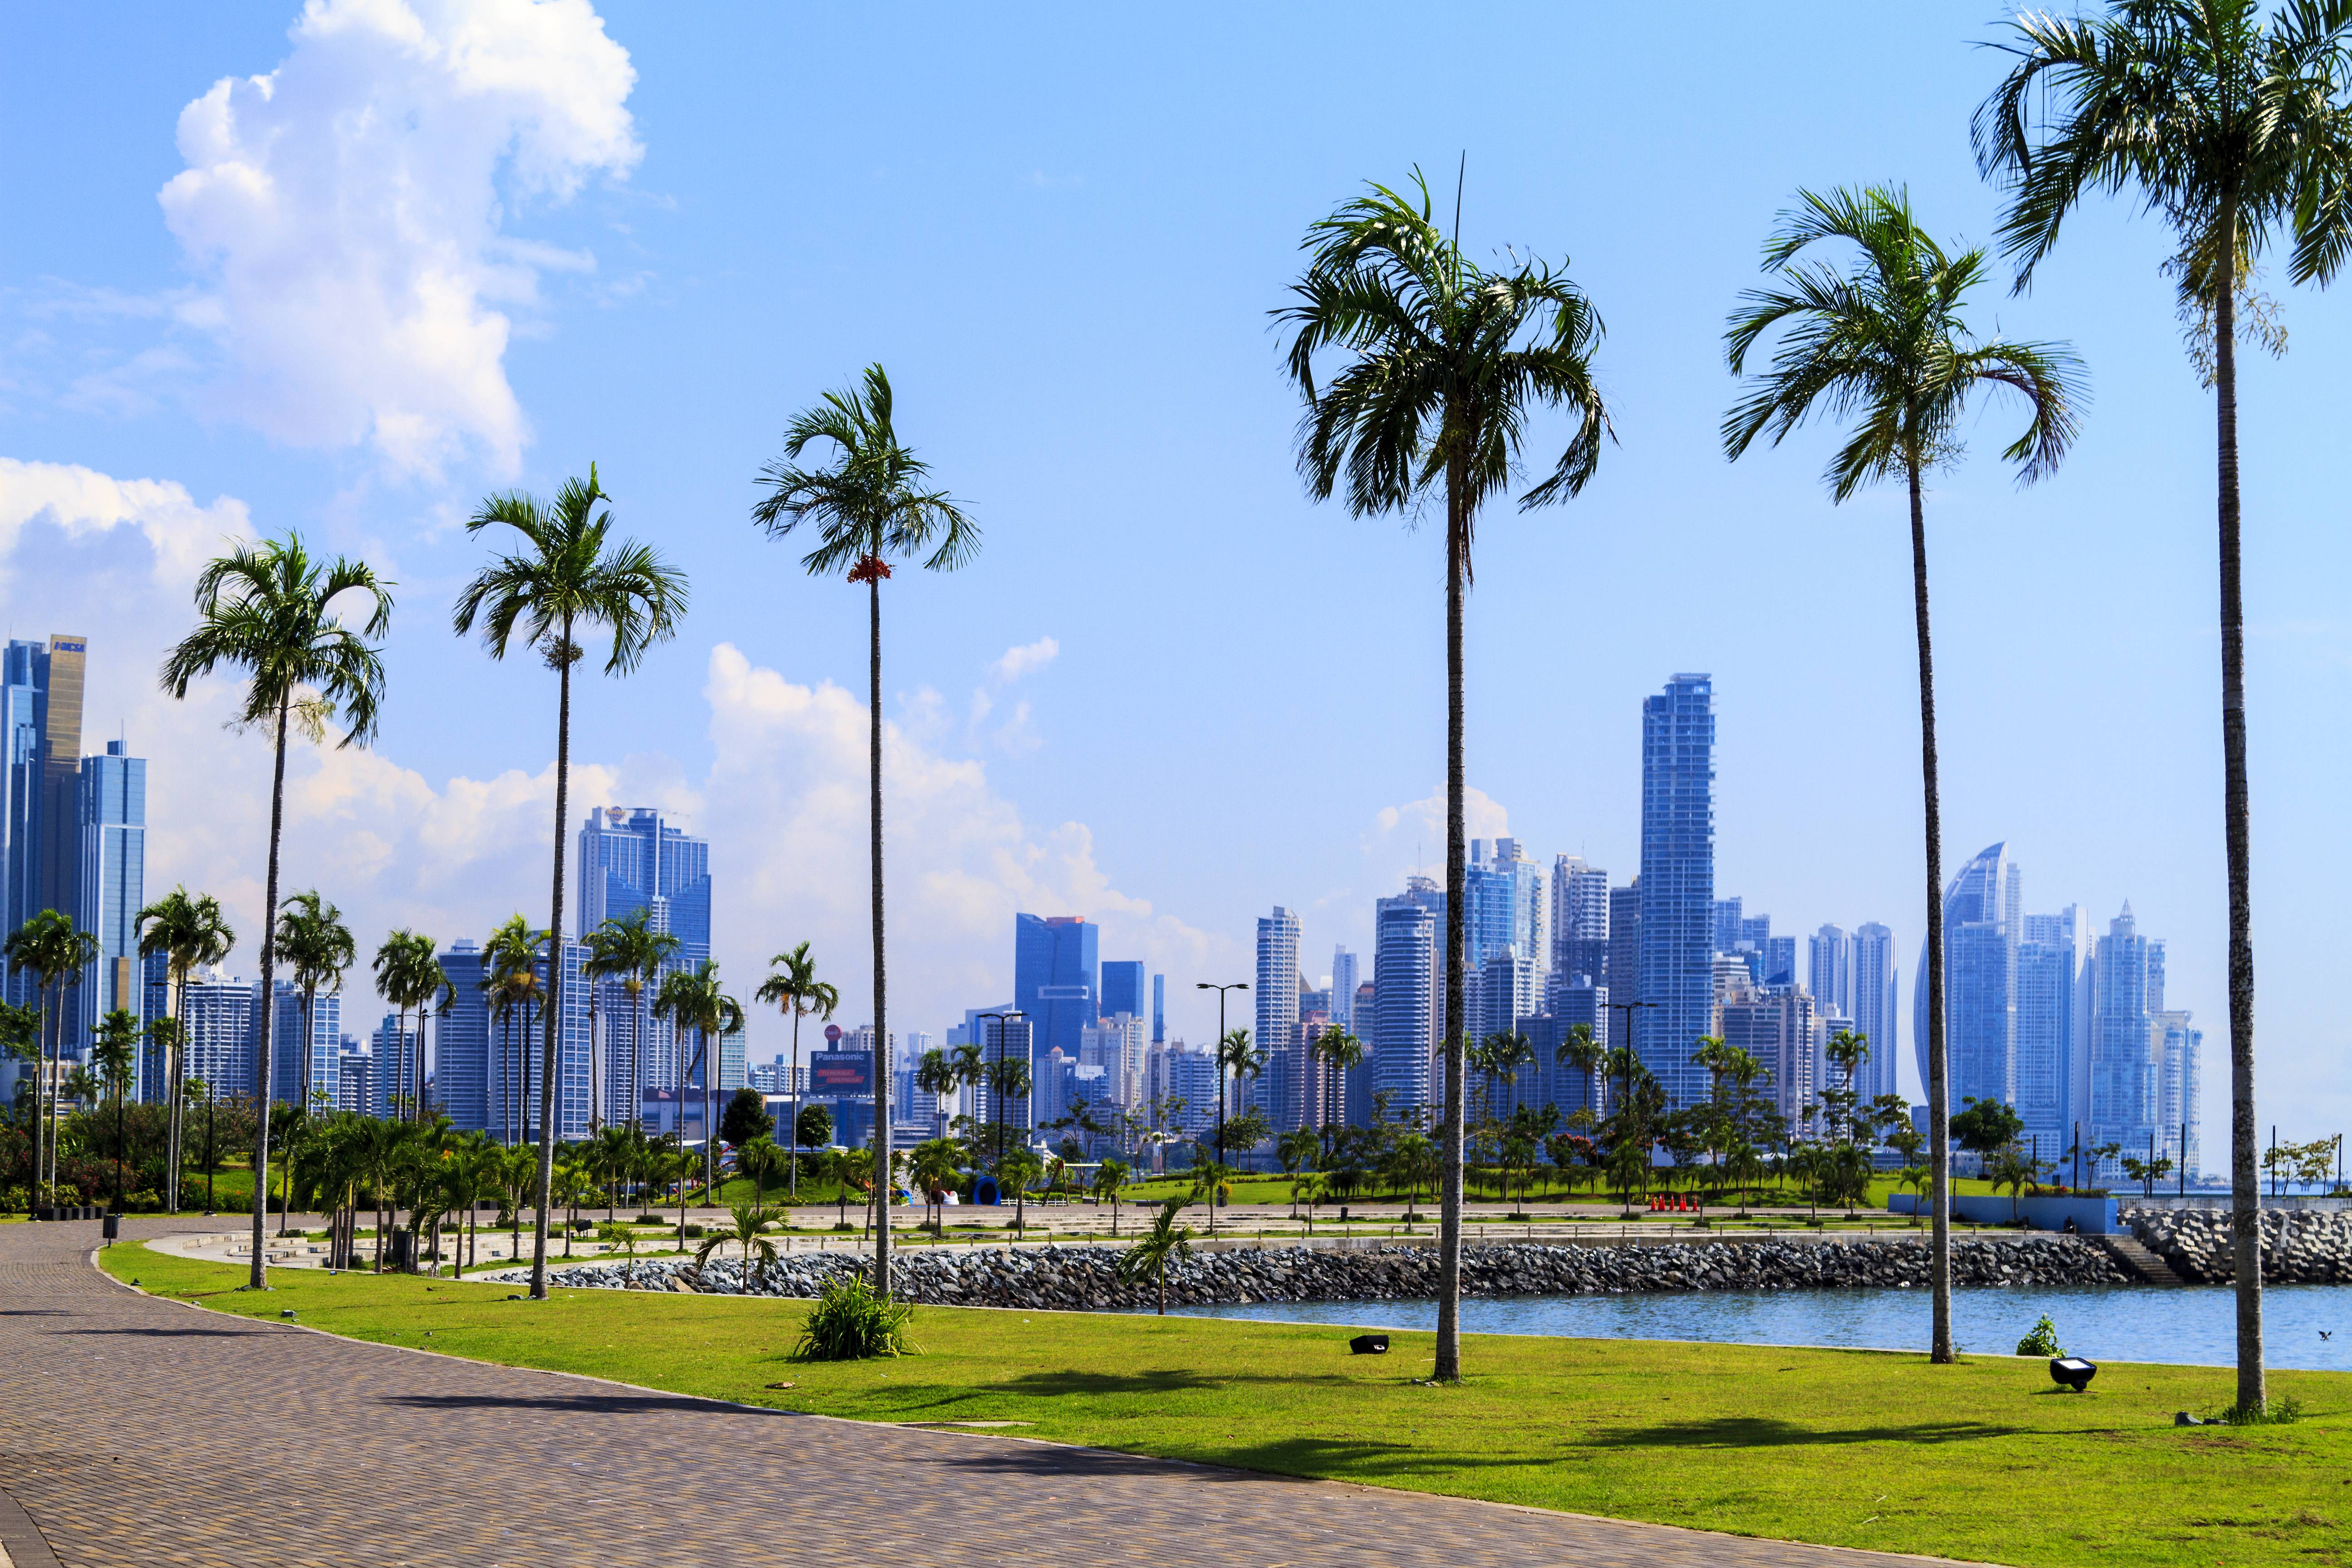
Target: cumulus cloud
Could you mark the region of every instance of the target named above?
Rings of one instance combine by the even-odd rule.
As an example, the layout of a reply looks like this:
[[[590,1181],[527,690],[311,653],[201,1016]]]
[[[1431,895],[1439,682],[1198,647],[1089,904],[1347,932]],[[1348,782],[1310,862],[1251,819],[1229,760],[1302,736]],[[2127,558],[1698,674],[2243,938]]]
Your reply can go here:
[[[990,683],[974,688],[970,707],[969,725],[975,740],[982,738],[982,728],[997,706],[996,691],[1012,686],[1026,675],[1049,666],[1058,656],[1058,640],[1047,635],[1030,644],[1013,647],[989,667]],[[1026,700],[1017,700],[1008,718],[983,738],[1004,752],[1034,751],[1043,743],[1032,725],[1032,707]]]
[[[152,587],[172,588],[192,582],[198,566],[227,540],[251,537],[250,517],[244,502],[225,496],[201,507],[179,483],[149,479],[118,479],[81,466],[22,461],[0,457],[0,586],[9,585],[16,565],[20,539],[37,521],[54,531],[55,541],[68,544],[105,544],[111,534],[142,542],[148,554],[144,574]]]
[[[1403,877],[1417,868],[1425,874],[1443,879],[1446,842],[1446,795],[1442,783],[1429,795],[1410,803],[1381,809],[1361,842],[1369,873],[1379,892],[1391,892],[1402,888]],[[1465,836],[1474,838],[1508,836],[1507,809],[1477,788],[1465,785]]]
[[[542,271],[593,268],[593,258],[528,243],[501,232],[514,205],[567,200],[593,175],[624,176],[642,154],[626,106],[635,71],[586,0],[310,0],[291,34],[292,52],[268,75],[221,79],[181,113],[177,146],[187,165],[159,194],[166,220],[201,279],[198,293],[178,304],[180,321],[217,340],[236,369],[213,402],[279,440],[312,447],[371,444],[394,472],[430,474],[467,448],[511,473],[529,431],[502,365],[517,310],[533,306]]]

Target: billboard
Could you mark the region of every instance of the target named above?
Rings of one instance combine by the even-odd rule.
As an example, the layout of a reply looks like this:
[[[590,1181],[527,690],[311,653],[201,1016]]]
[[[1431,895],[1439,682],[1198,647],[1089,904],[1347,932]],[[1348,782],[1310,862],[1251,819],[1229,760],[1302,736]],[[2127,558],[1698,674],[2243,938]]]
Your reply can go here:
[[[865,1095],[872,1093],[872,1052],[832,1050],[812,1053],[809,1059],[808,1093],[816,1098],[839,1095]]]

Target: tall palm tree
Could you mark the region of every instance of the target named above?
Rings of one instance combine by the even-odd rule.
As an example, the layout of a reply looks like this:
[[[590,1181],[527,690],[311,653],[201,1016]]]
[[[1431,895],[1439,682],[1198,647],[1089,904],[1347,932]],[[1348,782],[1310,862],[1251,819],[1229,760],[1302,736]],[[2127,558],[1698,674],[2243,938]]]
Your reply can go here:
[[[973,1090],[970,1104],[975,1112],[979,1104],[978,1091],[989,1080],[989,1068],[983,1045],[974,1040],[950,1047],[950,1063],[957,1086]],[[972,1131],[978,1131],[976,1121]]]
[[[1591,1114],[1597,1119],[1605,1110],[1600,1088],[1600,1075],[1607,1061],[1607,1049],[1597,1042],[1592,1026],[1580,1023],[1570,1026],[1555,1053],[1556,1064],[1585,1074],[1588,1079]]]
[[[812,576],[844,573],[849,582],[865,584],[869,595],[869,801],[875,1039],[887,1042],[885,933],[880,583],[892,574],[888,558],[915,559],[929,571],[950,571],[967,563],[978,549],[979,530],[946,491],[928,489],[929,468],[896,435],[891,385],[878,363],[866,368],[862,389],[826,394],[821,403],[796,416],[788,428],[782,458],[763,468],[760,481],[768,490],[751,514],[771,538],[784,539],[805,521],[817,531],[818,544],[802,559]],[[890,1168],[889,1063],[877,1060],[875,1077],[875,1164],[886,1176]],[[886,1300],[891,1294],[887,1215],[877,1230],[876,1291]],[[830,442],[835,458],[830,468],[803,468],[798,461],[810,446]]]
[[[817,979],[808,941],[790,951],[772,956],[771,972],[755,993],[757,1002],[780,1006],[792,1021],[792,1116],[788,1142],[793,1151],[787,1203],[796,1202],[800,1109],[801,1105],[799,1028],[802,1018],[813,1015],[830,1020],[840,1002],[836,987]]]
[[[629,997],[631,1012],[631,1062],[628,1097],[630,1127],[643,1133],[642,1097],[648,1026],[646,992],[676,957],[682,945],[682,937],[653,927],[651,908],[640,907],[600,928],[624,989]]]
[[[1362,1041],[1344,1027],[1332,1026],[1308,1045],[1309,1055],[1321,1063],[1326,1074],[1324,1127],[1334,1128],[1346,1124],[1344,1100],[1345,1073],[1360,1066],[1366,1054]],[[1328,1136],[1321,1141],[1328,1152]]]
[[[1216,1138],[1219,1164],[1228,1163],[1225,1124],[1228,1103],[1242,1080],[1259,1078],[1267,1061],[1267,1051],[1253,1043],[1248,1028],[1237,1027],[1228,1030],[1216,1045],[1215,1055],[1218,1076],[1218,1116]],[[1227,1088],[1227,1079],[1232,1079],[1233,1090]]]
[[[404,928],[390,933],[371,962],[379,994],[396,1007],[396,1026],[402,1044],[395,1054],[401,1079],[394,1102],[407,1100],[407,1120],[425,1121],[425,1036],[426,1013],[451,985],[438,961],[436,942],[430,937]],[[408,1052],[405,1021],[409,1009],[415,1010],[418,1024],[413,1058]]]
[[[588,989],[589,1079],[589,1135],[593,1138],[603,1123],[602,1110],[609,1091],[604,1053],[601,1050],[597,1029],[599,996],[605,982],[617,979],[626,984],[636,970],[637,955],[630,929],[623,920],[608,917],[583,938],[583,983]],[[634,912],[643,923],[652,911],[646,907]]]
[[[934,1142],[941,1140],[944,1131],[943,1100],[953,1092],[961,1080],[956,1066],[944,1049],[934,1048],[924,1051],[918,1063],[914,1077],[914,1089],[934,1098]]]
[[[1803,193],[1765,245],[1763,265],[1773,283],[1744,293],[1727,327],[1727,358],[1733,374],[1743,374],[1760,341],[1779,331],[1769,367],[1753,379],[1723,420],[1727,456],[1737,460],[1760,435],[1776,443],[1815,416],[1853,416],[1855,429],[1832,459],[1823,478],[1838,504],[1874,480],[1898,480],[1907,489],[1921,725],[1926,864],[1929,1112],[1934,1170],[1931,1359],[1955,1360],[1950,1324],[1949,1157],[1939,804],[1924,499],[1926,474],[1959,458],[1958,423],[1974,394],[1992,387],[2014,392],[2029,405],[2030,424],[2002,453],[2027,483],[2053,472],[2075,433],[2080,363],[2063,345],[1974,337],[1962,314],[1967,296],[1985,277],[1982,249],[1947,250],[1923,230],[1901,188],[1873,187]],[[1849,244],[1861,254],[1849,272],[1801,257],[1811,246]]]
[[[2177,248],[2169,261],[2201,372],[2215,393],[2225,850],[2228,865],[2234,1279],[2237,1294],[2238,1407],[2263,1409],[2260,1206],[2255,1115],[2250,825],[2244,688],[2236,353],[2241,304],[2254,303],[2254,329],[2280,347],[2252,289],[2254,267],[2275,237],[2292,231],[2291,280],[2328,284],[2352,248],[2352,7],[2339,0],[2300,0],[2270,17],[2261,0],[2119,0],[2095,20],[2022,15],[2012,23],[2013,68],[1976,113],[1972,129],[1980,169],[2007,186],[2011,200],[2000,233],[2022,289],[2057,241],[2063,218],[2090,193],[2131,191],[2171,226]]]
[[[78,984],[85,968],[95,960],[99,947],[93,934],[77,930],[69,917],[52,909],[31,917],[5,940],[5,959],[12,973],[30,973],[35,978],[40,1010],[36,1054],[33,1184],[37,1190],[55,1177],[56,1064],[63,1056],[63,992],[67,986]]]
[[[528,1070],[530,1008],[539,991],[539,966],[548,933],[530,928],[525,917],[516,913],[491,933],[484,947],[479,988],[490,996],[493,1014],[504,1031],[499,1055],[504,1104],[501,1116],[502,1134],[508,1143],[523,1142],[530,1102],[530,1075]],[[514,1036],[514,1024],[519,1013],[523,1028],[520,1040]]]
[[[739,1002],[723,992],[717,962],[706,960],[692,973],[677,976],[682,983],[676,1010],[677,1020],[694,1030],[698,1037],[696,1058],[702,1063],[703,1123],[704,1129],[703,1172],[706,1198],[716,1202],[718,1133],[715,1097],[716,1070],[724,1037],[743,1030],[746,1017]]]
[[[183,700],[193,682],[224,665],[246,672],[247,686],[236,718],[244,727],[268,726],[273,735],[274,759],[260,969],[260,996],[273,995],[277,951],[275,940],[287,744],[290,727],[318,742],[331,721],[343,728],[340,746],[365,744],[374,732],[385,682],[378,650],[368,642],[387,635],[393,605],[388,588],[366,564],[344,557],[313,561],[298,534],[236,548],[201,571],[194,593],[200,624],[167,655],[159,678],[164,691]],[[250,1289],[266,1288],[266,1197],[270,1114],[268,1030],[257,1031],[255,1086],[257,1104]],[[347,593],[364,596],[368,616],[357,632],[343,624],[332,606]]]
[[[356,962],[355,943],[337,908],[314,889],[290,895],[279,915],[276,933],[277,945],[287,958],[302,997],[299,1083],[289,1090],[291,1104],[306,1105],[316,1086],[313,1074],[317,1059],[315,1001],[320,991],[339,991],[343,973]],[[275,1033],[275,1007],[265,993],[266,1034]],[[293,1207],[289,1190],[288,1205],[281,1213],[280,1236],[288,1234]]]
[[[1378,184],[1307,229],[1308,267],[1276,319],[1289,331],[1288,372],[1307,405],[1298,431],[1298,465],[1313,497],[1328,500],[1344,479],[1347,505],[1355,515],[1416,511],[1439,486],[1444,497],[1447,671],[1447,889],[1444,967],[1443,1184],[1435,1378],[1458,1379],[1465,1048],[1465,798],[1463,621],[1477,513],[1511,487],[1531,414],[1538,407],[1566,408],[1577,425],[1549,475],[1518,498],[1522,511],[1578,494],[1594,472],[1609,419],[1591,367],[1602,327],[1586,295],[1562,273],[1534,260],[1493,272],[1466,258],[1454,236],[1433,221],[1428,187],[1415,170],[1412,197]],[[1345,362],[1326,382],[1318,376],[1318,362],[1328,353]]]
[[[116,1117],[114,1209],[121,1213],[124,1200],[125,1101],[137,1070],[140,1027],[137,1015],[123,1007],[109,1011],[94,1027],[90,1060],[106,1091],[115,1101]]]
[[[568,479],[551,505],[520,491],[489,497],[467,524],[470,534],[503,525],[522,536],[519,552],[499,557],[469,582],[456,604],[452,624],[458,637],[469,635],[479,619],[486,647],[494,658],[503,658],[517,637],[558,674],[558,699],[549,994],[543,1010],[542,1084],[556,1084],[563,971],[565,826],[568,810],[570,717],[572,666],[583,654],[573,636],[601,626],[612,634],[604,673],[618,678],[634,669],[652,645],[672,637],[688,599],[685,577],[650,548],[632,541],[608,543],[613,520],[593,463],[586,480]],[[554,1092],[541,1097],[537,1197],[530,1298],[543,1300],[555,1137]]]
[[[194,968],[219,963],[234,947],[235,932],[226,921],[217,900],[211,894],[191,896],[184,885],[138,913],[139,950],[143,957],[164,953],[173,987],[173,1016],[179,1026],[168,1043],[163,1086],[167,1101],[165,1212],[178,1213],[184,1121],[184,1044],[187,1031],[187,984]]]

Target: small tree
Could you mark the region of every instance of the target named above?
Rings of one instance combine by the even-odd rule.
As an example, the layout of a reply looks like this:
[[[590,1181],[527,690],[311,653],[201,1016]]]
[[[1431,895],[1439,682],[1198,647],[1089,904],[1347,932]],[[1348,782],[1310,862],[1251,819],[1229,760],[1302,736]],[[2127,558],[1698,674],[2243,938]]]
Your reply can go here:
[[[777,1212],[757,1204],[733,1205],[729,1222],[715,1226],[697,1253],[697,1266],[706,1262],[711,1254],[730,1245],[740,1246],[747,1289],[751,1283],[751,1264],[755,1253],[763,1264],[772,1264],[778,1256],[775,1246],[764,1234],[768,1226],[779,1217]]]
[[[1177,1217],[1186,1200],[1180,1194],[1164,1201],[1152,1224],[1134,1247],[1123,1254],[1117,1267],[1117,1276],[1123,1283],[1135,1284],[1149,1277],[1155,1283],[1159,1315],[1166,1315],[1166,1270],[1170,1258],[1187,1258],[1191,1254],[1189,1227],[1177,1224]]]
[[[1130,1167],[1118,1159],[1105,1159],[1098,1166],[1092,1180],[1091,1190],[1097,1201],[1107,1201],[1111,1205],[1113,1215],[1112,1237],[1117,1237],[1118,1234],[1120,1192],[1130,1173]]]
[[[754,1139],[771,1137],[775,1128],[774,1118],[766,1110],[764,1097],[759,1090],[747,1085],[737,1089],[730,1097],[721,1119],[719,1132],[722,1142],[740,1150]]]

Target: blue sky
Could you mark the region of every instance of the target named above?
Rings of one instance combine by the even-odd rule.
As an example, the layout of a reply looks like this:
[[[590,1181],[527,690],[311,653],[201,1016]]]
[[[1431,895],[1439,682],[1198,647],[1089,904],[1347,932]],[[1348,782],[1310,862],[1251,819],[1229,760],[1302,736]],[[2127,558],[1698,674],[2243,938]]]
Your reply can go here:
[[[1880,919],[1897,931],[1907,980],[1922,924],[1916,695],[1900,497],[1823,498],[1824,431],[1726,465],[1721,324],[1776,214],[1799,185],[1899,179],[1939,234],[1985,239],[1997,205],[1971,164],[1965,123],[2000,68],[1980,5],[1488,9],[1479,28],[1430,32],[1425,7],[901,9],[378,5],[0,9],[0,588],[15,634],[90,633],[94,732],[120,725],[156,765],[151,880],[190,879],[259,908],[261,743],[219,729],[225,693],[173,707],[152,693],[152,662],[184,623],[189,564],[226,531],[288,529],[370,557],[400,583],[385,730],[373,753],[299,760],[288,877],[342,902],[364,942],[404,922],[447,938],[544,905],[553,697],[545,673],[451,637],[448,603],[485,551],[457,525],[486,492],[551,489],[594,460],[625,523],[688,570],[696,601],[683,634],[625,683],[589,682],[577,705],[582,799],[665,803],[712,834],[725,967],[747,994],[769,953],[808,937],[861,1020],[863,601],[750,526],[752,479],[793,412],[879,360],[898,385],[901,426],[986,530],[981,558],[953,578],[901,574],[887,594],[896,1026],[934,1029],[1008,993],[1014,910],[1096,916],[1105,953],[1169,972],[1178,1032],[1206,1034],[1190,982],[1247,975],[1252,919],[1277,902],[1301,910],[1311,972],[1369,939],[1370,899],[1442,856],[1442,574],[1435,534],[1307,502],[1290,459],[1297,410],[1269,329],[1307,224],[1361,184],[1465,167],[1465,241],[1564,259],[1609,326],[1600,364],[1619,437],[1584,498],[1542,513],[1487,515],[1470,616],[1470,771],[1486,826],[1629,875],[1638,863],[1638,704],[1672,671],[1712,672],[1719,700],[1718,886],[1789,931]],[[1980,325],[2075,344],[2095,389],[2080,447],[2055,479],[2021,492],[1997,460],[2019,416],[1992,402],[1929,499],[1949,867],[2006,838],[2034,910],[2079,901],[2100,930],[2124,901],[2170,946],[2170,996],[2205,1026],[2208,1146],[2227,1128],[2210,404],[2182,354],[2157,226],[2109,203],[2084,212],[2028,297],[1985,291]],[[2263,1115],[2293,1137],[2342,1127],[2347,1023],[2340,997],[2347,547],[2332,461],[2348,360],[2347,301],[2277,279],[2291,351],[2249,361],[2243,391]]]

